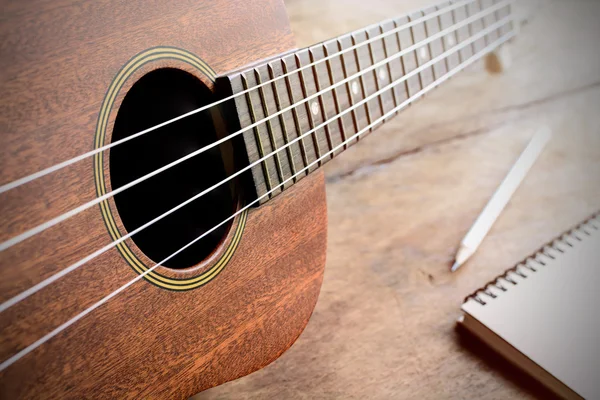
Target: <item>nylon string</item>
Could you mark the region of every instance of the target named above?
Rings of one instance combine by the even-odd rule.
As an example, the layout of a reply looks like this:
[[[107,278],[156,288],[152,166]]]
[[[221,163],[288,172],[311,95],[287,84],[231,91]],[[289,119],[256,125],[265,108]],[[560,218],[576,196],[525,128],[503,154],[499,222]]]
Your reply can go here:
[[[511,21],[510,17],[506,17],[475,35],[434,58],[423,65],[377,91],[351,107],[343,111],[317,126],[306,132],[277,149],[252,163],[221,181],[199,193],[118,239],[110,243],[50,277],[6,301],[0,305],[0,313],[30,296],[88,262],[162,219],[224,184],[297,142],[341,117],[400,84],[451,55]]]
[[[355,134],[308,165],[298,172],[238,211],[225,220],[193,240],[175,252],[146,271],[103,298],[56,328],[44,336],[0,364],[0,372],[54,337],[90,313],[116,296],[135,283],[142,279],[162,264],[186,249],[216,229],[235,217],[255,204],[263,198],[281,187],[331,154],[380,123],[405,107],[457,73],[482,57],[514,36],[514,32],[511,32],[487,46],[478,53],[474,55],[460,64],[453,70],[448,72],[429,85],[422,89],[414,95],[397,106]]]
[[[272,79],[228,97],[196,109],[151,127],[119,140],[57,164],[4,185],[0,186],[0,194],[59,170],[77,162],[93,156],[99,153],[170,124],[216,106],[257,89],[272,83],[278,80],[331,59],[344,53],[358,48],[362,46],[383,38],[389,35],[411,27],[443,14],[444,13],[475,2],[476,0],[466,0],[455,3],[444,9],[439,10],[435,12],[387,32],[333,54],[322,59],[308,64],[295,70]]]
[[[0,252],[5,250],[70,218],[136,185],[221,144],[239,135],[287,112],[319,96],[351,81],[390,62],[395,59],[418,49],[498,10],[515,1],[508,0],[497,4],[425,39],[380,61],[365,69],[354,74],[315,93],[252,124],[197,150],[122,186],[56,217],[51,219],[5,241],[0,244]],[[296,70],[291,73],[299,72]]]

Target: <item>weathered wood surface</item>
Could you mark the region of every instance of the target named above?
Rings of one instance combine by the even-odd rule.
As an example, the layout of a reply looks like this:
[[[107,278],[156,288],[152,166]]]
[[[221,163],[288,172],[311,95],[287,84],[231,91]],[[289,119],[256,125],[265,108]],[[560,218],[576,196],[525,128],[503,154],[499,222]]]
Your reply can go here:
[[[378,398],[550,398],[543,388],[465,335],[456,333],[455,323],[463,297],[518,261],[555,236],[600,208],[600,54],[596,48],[600,32],[600,3],[584,1],[547,1],[532,5],[533,14],[512,47],[513,65],[502,75],[488,75],[480,66],[461,74],[326,167],[329,214],[329,244],[324,284],[315,312],[297,343],[277,361],[257,373],[197,395],[196,399],[259,398]],[[352,0],[290,0],[287,5],[299,46],[307,45],[423,5],[424,1]],[[473,259],[454,275],[447,272],[459,242],[537,127],[550,126],[554,137]]]

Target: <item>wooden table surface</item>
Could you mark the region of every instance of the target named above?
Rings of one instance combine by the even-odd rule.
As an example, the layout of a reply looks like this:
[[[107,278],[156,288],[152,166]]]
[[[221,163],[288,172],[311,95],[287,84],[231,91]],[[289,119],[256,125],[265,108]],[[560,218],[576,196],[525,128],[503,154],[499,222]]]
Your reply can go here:
[[[262,398],[299,399],[367,398],[371,399],[430,398],[548,398],[551,394],[456,327],[462,300],[468,294],[536,250],[540,246],[600,208],[600,2],[577,0],[542,1],[521,3],[527,17],[519,37],[510,46],[513,64],[503,74],[491,75],[480,65],[465,71],[423,99],[326,167],[329,222],[327,265],[322,291],[312,318],[298,341],[278,360],[257,373],[199,394],[196,399]],[[289,0],[288,9],[299,48],[432,3],[427,1],[368,0]],[[555,135],[473,259],[455,274],[448,271],[459,242],[537,128],[547,126]]]

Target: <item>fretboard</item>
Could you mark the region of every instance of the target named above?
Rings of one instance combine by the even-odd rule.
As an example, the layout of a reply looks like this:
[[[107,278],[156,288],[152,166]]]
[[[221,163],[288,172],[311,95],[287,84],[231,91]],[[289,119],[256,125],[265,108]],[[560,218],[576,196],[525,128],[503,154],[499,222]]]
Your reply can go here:
[[[474,0],[443,3],[408,15],[383,22],[283,56],[227,77],[232,94],[243,93],[235,99],[235,106],[251,171],[256,194],[262,204],[333,158],[440,83],[510,39],[515,33],[511,1],[493,0]]]

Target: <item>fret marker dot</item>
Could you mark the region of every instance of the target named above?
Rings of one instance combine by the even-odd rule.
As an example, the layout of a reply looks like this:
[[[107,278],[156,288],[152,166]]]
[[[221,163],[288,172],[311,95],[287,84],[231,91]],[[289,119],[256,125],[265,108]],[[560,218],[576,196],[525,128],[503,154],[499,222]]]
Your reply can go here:
[[[455,41],[453,37],[449,36],[450,37],[447,37],[446,41],[449,46],[453,46],[455,43]]]
[[[314,115],[317,115],[319,112],[319,106],[317,102],[313,102],[311,105],[311,110]]]
[[[428,52],[426,48],[424,47],[422,47],[419,52],[419,55],[422,60],[427,59],[428,55]]]
[[[386,72],[384,68],[381,68],[379,71],[379,76],[380,80],[385,80],[386,76]]]
[[[358,95],[359,91],[359,87],[357,82],[353,82],[351,86],[353,94],[356,95]]]

